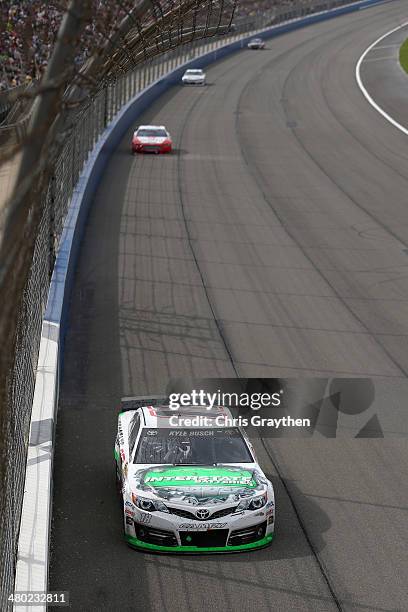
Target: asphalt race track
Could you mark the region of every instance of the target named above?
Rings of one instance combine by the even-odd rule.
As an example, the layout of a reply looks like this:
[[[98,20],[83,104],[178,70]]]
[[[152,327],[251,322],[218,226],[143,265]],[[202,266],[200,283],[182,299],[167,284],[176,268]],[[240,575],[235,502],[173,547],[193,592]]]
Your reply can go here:
[[[261,465],[274,482],[277,498],[277,536],[270,549],[228,556],[177,557],[150,555],[129,550],[121,539],[121,512],[115,495],[113,453],[117,406],[121,396],[164,392],[170,377],[212,377],[369,376],[403,388],[408,371],[408,138],[385,121],[367,102],[357,86],[354,73],[357,60],[371,42],[408,18],[404,0],[333,20],[269,41],[265,52],[243,51],[209,68],[207,88],[187,89],[176,87],[160,99],[139,122],[166,124],[177,147],[172,156],[130,156],[130,133],[112,157],[89,218],[72,300],[57,430],[50,590],[69,590],[72,610],[198,611],[210,610],[387,611],[408,609],[407,520],[408,499],[406,442],[397,423],[385,424],[385,439],[355,440],[349,438],[255,441]],[[372,61],[363,66],[363,78],[384,97],[383,79],[390,83],[387,63]],[[403,119],[405,82],[393,65],[391,108]]]

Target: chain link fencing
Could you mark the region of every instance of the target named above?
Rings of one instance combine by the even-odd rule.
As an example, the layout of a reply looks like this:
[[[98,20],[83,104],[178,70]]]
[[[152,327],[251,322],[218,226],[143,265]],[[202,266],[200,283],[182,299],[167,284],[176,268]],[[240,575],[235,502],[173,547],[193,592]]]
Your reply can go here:
[[[0,125],[5,122],[8,114],[11,110],[20,94],[24,92],[26,88],[25,86],[20,86],[0,92]]]
[[[17,552],[17,545],[24,487],[27,448],[29,443],[30,418],[34,389],[42,320],[57,249],[69,203],[82,169],[98,138],[123,106],[137,94],[153,82],[184,63],[205,53],[270,26],[353,3],[353,0],[303,0],[282,6],[255,18],[236,20],[228,34],[194,41],[175,48],[138,65],[135,69],[109,80],[98,90],[66,114],[62,129],[54,135],[59,151],[42,193],[41,215],[28,279],[19,308],[14,367],[9,379],[8,398],[8,412],[0,434],[0,450],[5,459],[4,480],[0,484],[0,611],[9,609],[7,598],[13,589]],[[28,113],[23,119],[15,124],[0,127],[0,147],[6,142],[13,144],[24,142],[30,117]]]

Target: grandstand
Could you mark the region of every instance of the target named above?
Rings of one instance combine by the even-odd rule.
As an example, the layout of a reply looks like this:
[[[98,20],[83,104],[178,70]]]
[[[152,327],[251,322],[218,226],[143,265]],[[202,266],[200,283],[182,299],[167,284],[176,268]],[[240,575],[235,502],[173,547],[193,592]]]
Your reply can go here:
[[[0,4],[0,91],[31,83],[41,78],[48,61],[66,4],[66,2],[44,2],[40,0],[21,0],[17,2],[7,0]],[[78,45],[77,64],[80,65],[102,41],[108,36],[135,5],[134,0],[123,0],[119,2],[110,2],[106,0],[92,0],[92,13],[89,17],[83,37]],[[299,5],[299,0],[239,0],[235,18],[260,16],[275,7],[284,8],[295,4]],[[304,0],[305,4],[310,4],[309,0]]]

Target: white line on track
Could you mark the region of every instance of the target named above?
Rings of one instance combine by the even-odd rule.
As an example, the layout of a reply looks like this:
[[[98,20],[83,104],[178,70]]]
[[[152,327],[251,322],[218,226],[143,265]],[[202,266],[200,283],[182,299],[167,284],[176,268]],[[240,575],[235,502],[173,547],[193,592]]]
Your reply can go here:
[[[400,124],[394,119],[382,108],[378,105],[370,95],[362,82],[361,73],[361,66],[369,52],[379,43],[396,32],[408,26],[408,21],[402,24],[383,35],[370,45],[364,52],[358,61],[356,67],[355,75],[359,87],[365,97],[370,104],[378,112],[395,127],[408,136],[408,129]]]

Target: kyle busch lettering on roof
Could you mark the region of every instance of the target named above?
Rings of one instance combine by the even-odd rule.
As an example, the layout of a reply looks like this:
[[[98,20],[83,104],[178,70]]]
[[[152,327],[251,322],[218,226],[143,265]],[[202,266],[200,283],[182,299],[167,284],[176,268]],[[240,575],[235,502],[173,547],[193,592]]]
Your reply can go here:
[[[245,433],[241,428],[216,425],[215,420],[221,413],[231,418],[229,410],[219,407],[208,410],[204,407],[189,407],[181,409],[180,425],[173,426],[175,413],[169,408],[165,398],[125,398],[118,419],[118,430],[115,446],[115,455],[117,483],[123,509],[125,538],[128,544],[139,549],[163,552],[233,552],[258,548],[268,545],[273,539],[275,516],[274,490],[257,463],[252,446]],[[182,420],[197,416],[205,416],[206,427],[185,427]]]

